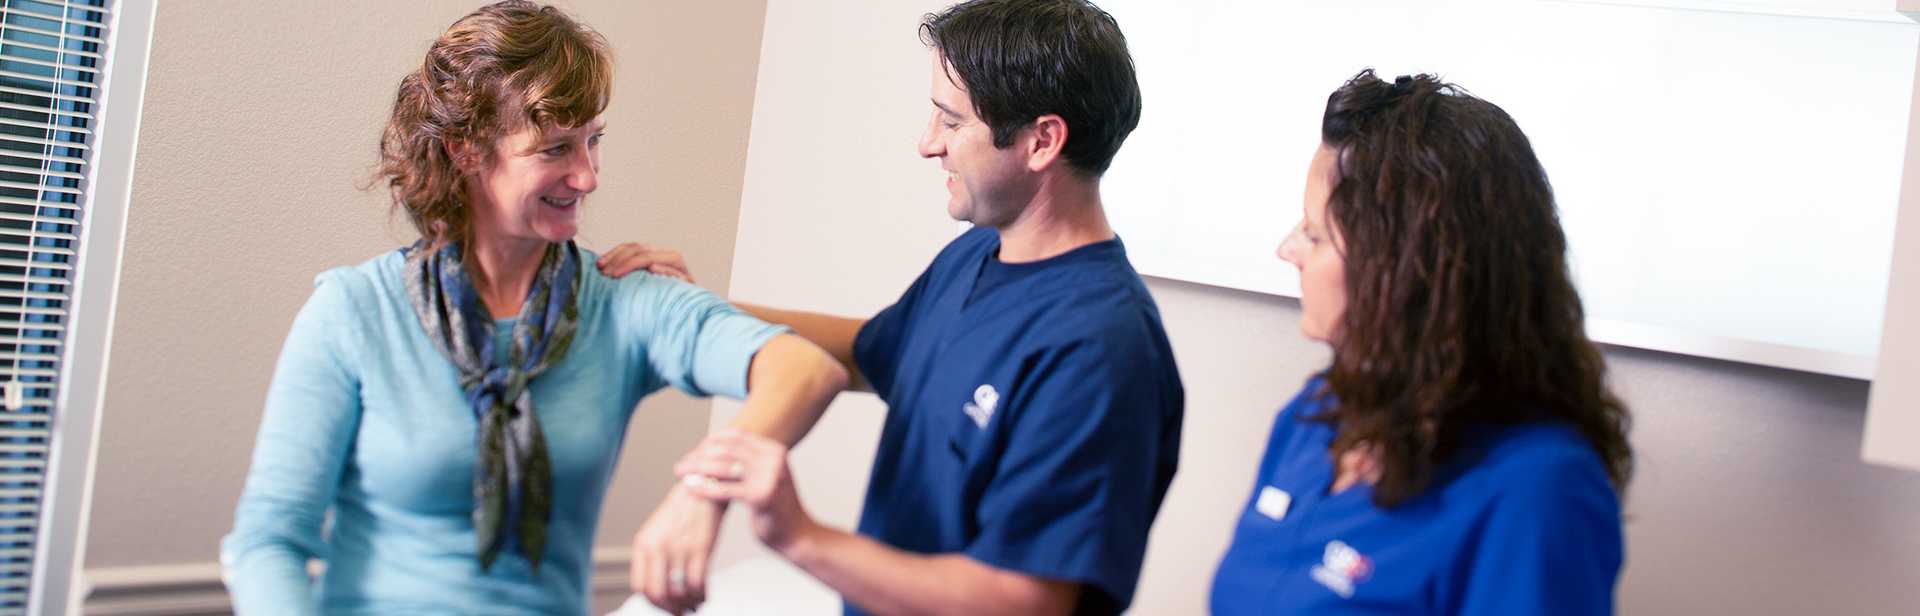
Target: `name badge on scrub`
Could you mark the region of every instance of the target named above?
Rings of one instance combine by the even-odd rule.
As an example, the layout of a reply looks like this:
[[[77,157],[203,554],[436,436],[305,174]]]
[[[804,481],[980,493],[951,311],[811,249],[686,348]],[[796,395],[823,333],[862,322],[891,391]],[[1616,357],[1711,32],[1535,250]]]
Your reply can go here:
[[[1290,507],[1292,498],[1289,493],[1272,486],[1264,486],[1261,491],[1254,505],[1256,511],[1272,519],[1277,521],[1283,518]]]

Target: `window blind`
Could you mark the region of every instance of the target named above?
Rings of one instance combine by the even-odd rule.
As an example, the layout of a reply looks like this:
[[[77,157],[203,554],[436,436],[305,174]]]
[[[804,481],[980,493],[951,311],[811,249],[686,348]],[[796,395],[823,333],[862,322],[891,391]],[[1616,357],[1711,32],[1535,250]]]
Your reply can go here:
[[[104,49],[103,34],[108,0],[0,0],[0,616],[25,613],[42,497],[53,408],[76,253],[76,228],[87,200],[90,152]]]

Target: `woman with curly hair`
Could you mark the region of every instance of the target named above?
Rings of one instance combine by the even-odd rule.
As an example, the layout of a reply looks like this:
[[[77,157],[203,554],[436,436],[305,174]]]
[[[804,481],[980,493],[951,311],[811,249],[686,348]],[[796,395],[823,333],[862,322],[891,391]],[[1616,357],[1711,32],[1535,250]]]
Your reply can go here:
[[[1429,75],[1404,76],[1388,84],[1367,69],[1329,96],[1320,143],[1308,171],[1304,219],[1279,247],[1279,256],[1301,270],[1301,331],[1332,347],[1332,362],[1277,416],[1252,496],[1216,575],[1211,601],[1214,614],[1609,614],[1622,556],[1620,497],[1632,472],[1627,410],[1605,387],[1603,358],[1584,334],[1582,305],[1568,273],[1566,247],[1547,177],[1524,134],[1502,109]]]
[[[248,481],[221,553],[227,580],[240,614],[587,614],[596,520],[633,410],[642,397],[669,384],[695,395],[745,397],[736,426],[792,444],[848,379],[838,362],[798,337],[749,317],[714,295],[672,277],[642,273],[614,281],[588,266],[596,257],[572,243],[581,201],[596,189],[600,142],[613,71],[608,45],[599,35],[553,7],[512,0],[482,8],[458,21],[431,46],[422,65],[401,82],[381,146],[383,177],[422,239],[410,246],[319,275],[314,293],[296,318],[272,380]],[[675,487],[642,533],[666,538],[635,572],[653,594],[683,610],[696,604],[720,509]],[[317,585],[308,578],[309,558],[326,564]]]

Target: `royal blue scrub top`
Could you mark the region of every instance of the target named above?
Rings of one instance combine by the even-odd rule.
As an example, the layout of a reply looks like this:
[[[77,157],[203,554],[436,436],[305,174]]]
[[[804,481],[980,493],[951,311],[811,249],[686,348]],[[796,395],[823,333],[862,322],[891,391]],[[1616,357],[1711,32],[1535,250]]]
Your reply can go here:
[[[1364,484],[1327,496],[1334,470],[1327,450],[1336,433],[1325,423],[1301,421],[1333,406],[1333,396],[1319,396],[1325,381],[1315,377],[1277,416],[1254,490],[1215,578],[1211,602],[1214,616],[1374,614],[1611,615],[1614,585],[1623,560],[1619,503],[1600,458],[1582,436],[1558,424],[1527,423],[1470,430],[1461,453],[1436,471],[1434,482],[1423,494],[1388,511],[1374,505],[1372,488]]]
[[[1095,243],[1043,261],[1015,264],[998,262],[999,236],[992,228],[975,228],[950,243],[898,301],[865,324],[855,342],[855,358],[862,373],[889,407],[858,530],[902,550],[928,554],[961,552],[987,565],[1042,577],[1086,583],[1078,613],[1117,614],[1131,602],[1151,523],[1176,468],[1184,393],[1156,307],[1118,239]],[[847,614],[864,613],[849,603]]]

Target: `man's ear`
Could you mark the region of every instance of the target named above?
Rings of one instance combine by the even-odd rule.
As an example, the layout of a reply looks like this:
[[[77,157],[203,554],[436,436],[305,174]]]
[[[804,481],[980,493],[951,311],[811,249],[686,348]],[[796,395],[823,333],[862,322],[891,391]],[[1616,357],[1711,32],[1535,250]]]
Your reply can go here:
[[[1062,151],[1068,137],[1068,128],[1063,118],[1055,114],[1047,114],[1039,117],[1027,129],[1030,139],[1027,146],[1029,157],[1029,170],[1037,172],[1042,171],[1060,161]]]

